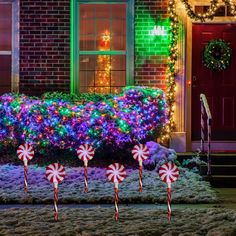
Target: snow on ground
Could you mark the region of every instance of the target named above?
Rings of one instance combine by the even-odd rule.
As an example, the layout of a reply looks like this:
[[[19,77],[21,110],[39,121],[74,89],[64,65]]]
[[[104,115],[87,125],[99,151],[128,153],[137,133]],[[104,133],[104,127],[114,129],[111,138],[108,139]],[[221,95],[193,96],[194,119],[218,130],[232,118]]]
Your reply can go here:
[[[157,236],[161,235],[166,236],[236,236],[236,211],[222,208],[196,209],[176,209],[172,211],[172,219],[171,224],[168,223],[166,211],[159,209],[137,209],[133,207],[120,207],[119,222],[114,220],[114,208],[91,208],[85,209],[64,207],[59,209],[59,221],[54,223],[52,207],[51,206],[40,208],[13,208],[5,210],[0,210],[0,235],[8,235],[41,236],[48,235],[52,236],[65,235],[78,235],[88,236],[92,235],[103,236],[122,236],[128,235],[149,236],[147,235]]]
[[[29,166],[28,174],[29,193],[25,195],[23,188],[23,166],[18,166],[6,164],[0,166],[0,203],[52,203],[53,197],[53,185],[45,178],[45,167],[41,167],[34,165]],[[88,168],[89,180],[89,192],[85,194],[83,191],[84,184],[83,179],[83,167],[66,168],[66,178],[59,186],[59,203],[113,203],[114,185],[107,180],[104,168]],[[127,178],[119,186],[119,198],[121,203],[166,203],[166,184],[161,181],[155,171],[143,171],[143,193],[138,193],[138,170],[127,169]],[[178,181],[172,184],[172,203],[214,203],[218,201],[216,194],[210,187],[209,183],[201,180],[200,176],[185,169],[180,169],[180,177]]]

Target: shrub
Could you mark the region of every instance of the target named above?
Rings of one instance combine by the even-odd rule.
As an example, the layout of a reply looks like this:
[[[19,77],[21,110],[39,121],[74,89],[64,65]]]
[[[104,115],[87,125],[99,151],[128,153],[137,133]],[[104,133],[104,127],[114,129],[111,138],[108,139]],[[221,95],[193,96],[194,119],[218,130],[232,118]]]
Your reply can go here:
[[[25,142],[29,143],[40,149],[47,148],[73,149],[84,143],[89,143],[97,147],[105,144],[121,147],[128,143],[132,144],[143,141],[150,135],[159,134],[161,130],[167,121],[167,107],[163,91],[159,89],[154,89],[139,87],[130,87],[125,89],[120,95],[92,95],[84,94],[78,96],[58,93],[44,94],[43,99],[28,97],[22,94],[5,94],[0,97],[0,140],[4,145],[11,144],[18,145]]]

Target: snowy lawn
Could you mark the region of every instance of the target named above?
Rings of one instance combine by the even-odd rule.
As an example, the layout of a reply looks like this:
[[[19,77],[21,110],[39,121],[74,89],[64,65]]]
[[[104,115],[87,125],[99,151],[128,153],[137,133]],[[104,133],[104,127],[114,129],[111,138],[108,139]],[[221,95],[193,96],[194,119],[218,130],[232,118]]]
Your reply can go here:
[[[53,197],[53,187],[51,183],[49,183],[45,176],[45,167],[39,167],[35,165],[29,165],[28,175],[29,193],[25,195],[23,187],[23,166],[9,165],[0,165],[0,203],[52,203]],[[71,167],[73,168],[66,167],[66,176],[64,181],[59,186],[59,203],[113,203],[114,185],[106,179],[105,168],[88,168],[89,182],[89,192],[84,194],[83,190],[84,184],[82,167]],[[161,181],[155,171],[143,171],[143,193],[138,193],[138,170],[127,169],[127,178],[119,186],[119,199],[121,203],[166,203],[166,184]],[[172,203],[213,203],[218,202],[215,192],[211,188],[208,182],[202,181],[200,176],[181,168],[179,180],[172,184]]]
[[[161,235],[168,236],[236,236],[236,211],[223,208],[195,209],[174,209],[172,212],[172,219],[171,224],[168,224],[166,210],[156,209],[139,209],[132,207],[120,207],[120,215],[118,223],[114,219],[114,208],[103,208],[99,207],[95,208],[71,208],[65,207],[59,208],[59,222],[54,222],[52,208],[51,206],[40,208],[15,208],[0,210],[0,235],[44,236],[48,235],[53,236],[64,235],[103,236],[134,235],[141,236],[147,235],[157,236]]]

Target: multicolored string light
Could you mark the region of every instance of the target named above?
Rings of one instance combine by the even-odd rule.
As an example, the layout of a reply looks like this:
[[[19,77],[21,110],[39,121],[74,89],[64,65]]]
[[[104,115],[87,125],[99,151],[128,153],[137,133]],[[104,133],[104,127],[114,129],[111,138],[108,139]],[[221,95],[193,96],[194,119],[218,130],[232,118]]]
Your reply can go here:
[[[0,141],[5,144],[14,143],[29,143],[40,149],[47,147],[59,148],[64,149],[76,148],[81,144],[88,143],[98,148],[101,144],[110,144],[119,147],[128,143],[136,143],[144,139],[156,130],[161,130],[167,122],[167,106],[164,95],[163,90],[138,87],[130,87],[124,89],[123,93],[104,100],[83,102],[85,101],[70,102],[60,99],[32,99],[24,95],[14,94],[6,94],[0,97]]]

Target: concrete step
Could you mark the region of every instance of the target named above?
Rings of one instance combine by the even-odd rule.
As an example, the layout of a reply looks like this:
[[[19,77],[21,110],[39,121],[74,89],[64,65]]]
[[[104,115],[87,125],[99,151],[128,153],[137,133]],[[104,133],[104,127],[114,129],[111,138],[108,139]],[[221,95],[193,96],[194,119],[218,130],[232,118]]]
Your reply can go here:
[[[236,175],[236,165],[218,165],[212,164],[211,167],[211,171],[212,175]],[[206,175],[207,173],[207,165],[201,165],[200,170],[201,175]]]
[[[209,178],[207,175],[207,165],[201,165],[200,168],[200,173],[203,177],[206,180],[210,181],[210,182],[213,187],[218,187],[225,188],[223,187],[235,188],[236,186],[236,153],[212,153],[211,156],[211,175]],[[195,156],[196,156],[196,153],[180,153],[177,155],[180,163],[182,163],[184,159],[190,159]],[[200,154],[200,159],[206,162],[207,162],[207,155],[205,154]]]
[[[217,165],[236,165],[236,153],[224,153],[226,154],[220,153],[212,153],[210,157],[211,157],[211,163]],[[177,156],[178,159],[181,164],[184,159],[190,159],[197,155],[194,153],[178,153]],[[205,154],[200,154],[200,159],[206,162],[207,162],[207,155]]]
[[[236,165],[236,154],[230,155],[229,154],[225,155],[220,155],[212,154],[211,157],[211,163],[216,165]],[[203,160],[207,161],[207,157],[203,157]]]
[[[226,187],[235,188],[236,186],[236,175],[212,175],[209,180],[210,180],[211,185],[214,187],[224,188]]]

